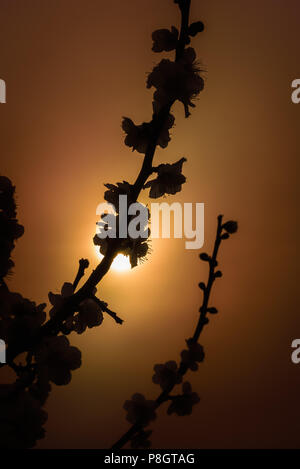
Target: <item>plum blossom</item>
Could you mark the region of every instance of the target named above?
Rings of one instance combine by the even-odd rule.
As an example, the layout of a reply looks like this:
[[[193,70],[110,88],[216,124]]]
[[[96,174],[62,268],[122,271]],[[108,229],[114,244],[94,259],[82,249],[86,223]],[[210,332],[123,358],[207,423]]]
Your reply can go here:
[[[5,287],[0,287],[0,337],[7,342],[13,341],[17,343],[22,341],[25,337],[29,339],[34,336],[39,328],[44,322],[46,319],[45,304],[36,305],[36,303],[24,298],[18,293],[9,292]]]
[[[171,31],[167,29],[161,29],[157,30],[152,33],[153,45],[152,50],[155,52],[171,51],[175,49],[177,45],[178,41],[179,32],[177,28],[173,26],[172,25]]]
[[[132,151],[136,150],[140,153],[146,153],[147,147],[149,142],[149,138],[151,134],[151,127],[150,123],[144,123],[140,125],[135,125],[133,121],[127,117],[123,117],[122,128],[126,134],[125,141],[125,145],[132,147]]]
[[[126,238],[119,238],[118,253],[128,256],[132,267],[133,268],[137,266],[139,262],[143,262],[146,258],[150,251],[150,247],[147,241],[151,232],[148,228],[148,221],[150,217],[150,212],[145,206],[141,206],[148,211],[147,212],[146,222],[145,226],[140,226],[139,231],[139,236],[136,238],[131,238],[129,233]],[[94,244],[100,247],[100,253],[105,255],[110,242],[109,232],[106,238],[100,238],[97,233],[93,239]],[[111,228],[107,223],[107,231]],[[111,215],[114,217],[116,215]]]
[[[58,310],[63,306],[64,300],[73,295],[74,291],[73,283],[65,282],[62,287],[61,290],[61,294],[55,294],[51,292],[49,292],[48,296],[49,300],[53,307],[52,308],[49,313],[51,318],[54,317]]]
[[[131,246],[124,252],[127,253],[128,251],[130,263],[132,268],[136,267],[138,264],[138,262],[142,262],[145,260],[150,248],[149,247],[149,243],[148,245],[147,241],[143,238],[132,239]]]
[[[18,389],[17,384],[6,385],[2,384],[0,387],[0,443],[2,448],[9,449],[26,449],[34,447],[39,439],[43,439],[45,432],[43,426],[47,419],[47,413],[41,407],[40,402],[33,397],[28,391]]]
[[[94,239],[93,237],[93,242],[95,246],[99,246],[99,250],[102,255],[105,255],[107,251],[109,239],[107,238],[101,238],[97,235],[99,234],[95,234]]]
[[[166,121],[164,123],[159,137],[157,143],[163,149],[167,147],[171,139],[170,137],[169,130],[173,127],[175,122],[175,118],[172,114],[168,114]]]
[[[14,262],[11,258],[11,253],[15,246],[15,241],[24,234],[24,227],[17,222],[16,217],[16,204],[14,199],[15,189],[8,177],[0,176],[0,280],[10,274],[11,270],[14,266]]]
[[[174,361],[169,361],[164,364],[158,364],[154,366],[155,373],[153,376],[152,380],[155,384],[159,384],[163,390],[167,389],[171,386],[181,383],[182,377],[178,372],[177,363]]]
[[[153,128],[152,123],[144,123],[140,125],[135,125],[133,121],[129,118],[125,117],[123,118],[122,127],[126,134],[125,143],[127,146],[131,147],[133,151],[136,150],[140,153],[145,154],[153,135]],[[173,127],[175,120],[174,116],[171,114],[169,114],[161,130],[161,132],[157,140],[157,144],[162,148],[166,148],[171,140],[169,130]]]
[[[137,422],[137,421],[141,421],[145,424],[149,423],[150,421],[155,420],[156,416],[155,409],[155,401],[151,400],[146,400],[142,394],[137,393],[132,396],[132,400],[126,400],[123,407],[127,412],[127,417],[126,417],[129,422],[133,424]]]
[[[100,232],[96,233],[93,239],[94,246],[99,246],[100,253],[104,256],[106,255],[110,240],[111,239],[116,237],[117,218],[115,214],[111,213],[105,213],[101,215],[102,222],[98,221],[97,224],[99,231]],[[104,238],[100,236],[99,233],[105,234]]]
[[[82,334],[86,329],[101,325],[103,318],[102,310],[99,304],[91,298],[87,298],[79,304],[77,314],[68,317],[65,321],[62,329],[64,333],[68,334],[72,331],[76,331],[78,334]],[[57,294],[49,293],[49,299],[53,307],[50,311],[50,317],[54,317],[57,311],[62,307],[64,300],[70,297],[74,292],[73,284],[65,282],[61,290],[61,294]],[[95,287],[93,294],[95,295],[97,291]]]
[[[129,257],[130,263],[132,268],[136,267],[139,262],[143,262],[147,258],[147,254],[151,251],[145,234],[145,237],[142,236],[135,239],[129,237],[124,239],[120,244],[118,252],[124,255]],[[96,234],[93,239],[93,241],[96,246],[100,246],[100,253],[105,255],[108,246],[109,238],[102,239]]]
[[[43,405],[45,404],[48,397],[50,393],[52,388],[50,383],[49,382],[48,377],[47,370],[45,370],[41,367],[39,371],[39,375],[38,375],[36,380],[30,385],[28,389],[33,398],[37,400]]]
[[[11,218],[14,218],[16,215],[16,205],[14,201],[14,198],[15,188],[12,183],[10,179],[4,176],[0,176],[0,207],[1,211],[2,211]]]
[[[186,183],[186,179],[182,172],[182,168],[183,164],[186,160],[185,158],[181,158],[180,160],[173,164],[163,164],[159,165],[156,169],[157,175],[158,175],[156,179],[152,180],[145,184],[144,188],[150,188],[149,196],[152,198],[158,198],[166,194],[171,194],[173,195],[182,190],[182,184]]]
[[[107,202],[113,205],[116,211],[119,212],[119,196],[122,195],[126,195],[129,200],[130,200],[131,188],[133,187],[126,181],[121,182],[123,183],[118,182],[116,185],[107,183],[105,186],[108,190],[105,191],[104,197]]]
[[[190,115],[189,107],[196,107],[191,100],[195,99],[204,88],[204,81],[200,74],[201,70],[196,62],[196,54],[194,49],[190,47],[184,50],[183,56],[179,61],[174,62],[164,58],[153,70],[149,75],[147,81],[147,88],[156,87],[154,95],[154,111],[157,113],[162,107],[170,104],[174,101],[179,100],[184,105],[186,118]]]
[[[92,328],[101,325],[103,321],[103,313],[101,308],[99,304],[91,298],[89,298],[80,303],[78,309],[78,313],[72,319],[71,317],[72,325],[71,329],[75,331],[79,334],[81,334],[88,328]],[[68,327],[68,321],[66,321],[67,325]]]
[[[200,398],[196,392],[192,392],[192,388],[189,382],[184,382],[182,388],[183,394],[179,396],[175,396],[172,400],[167,412],[170,415],[175,412],[178,416],[183,416],[190,415],[192,412],[193,406],[199,402]]]
[[[64,336],[56,336],[54,337],[48,337],[43,339],[43,340],[35,352],[35,358],[37,366],[38,374],[42,373],[46,373],[48,380],[51,381],[57,385],[67,385],[71,380],[71,371],[81,367],[81,352],[76,347],[70,346],[68,339]]]
[[[130,263],[132,268],[136,267],[140,261],[141,264],[147,258],[147,254],[149,254],[150,248],[146,236],[144,237],[142,236],[135,239],[131,238],[128,235],[128,238],[125,238],[120,244],[118,252],[124,255],[129,257]],[[100,239],[97,234],[93,237],[93,241],[96,246],[100,246],[100,253],[104,255],[106,253],[109,241],[109,238]]]
[[[187,340],[186,341],[188,348],[188,350],[183,350],[181,353],[182,362],[189,368],[193,371],[197,371],[198,369],[198,363],[199,363],[203,361],[205,356],[203,346],[196,342],[191,338]]]

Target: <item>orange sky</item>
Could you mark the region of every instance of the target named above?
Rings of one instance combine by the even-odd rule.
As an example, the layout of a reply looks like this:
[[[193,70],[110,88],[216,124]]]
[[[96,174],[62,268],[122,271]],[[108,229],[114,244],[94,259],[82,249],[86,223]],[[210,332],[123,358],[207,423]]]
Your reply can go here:
[[[298,273],[298,162],[300,107],[291,103],[291,81],[300,77],[299,52],[299,2],[272,0],[244,2],[237,0],[193,0],[192,20],[203,19],[207,30],[192,43],[206,70],[206,86],[191,117],[185,121],[182,105],[175,106],[176,124],[169,149],[157,151],[155,163],[176,161],[184,155],[188,160],[183,170],[188,180],[179,196],[170,196],[166,201],[205,202],[205,249],[211,249],[218,213],[239,220],[240,232],[223,245],[220,258],[224,278],[217,283],[212,300],[221,313],[212,320],[201,341],[206,351],[206,359],[198,373],[189,374],[188,378],[202,399],[190,418],[167,417],[163,409],[153,426],[153,446],[158,448],[271,447],[299,447],[300,408],[299,403],[300,369],[290,361],[292,339],[300,337],[296,279]],[[178,13],[171,1],[151,0],[112,1],[92,0],[0,0],[0,77],[7,83],[7,104],[0,106],[0,129],[1,173],[11,178],[17,187],[19,217],[26,230],[15,251],[16,272],[10,283],[11,288],[36,301],[45,301],[49,290],[58,292],[64,281],[73,281],[79,257],[88,257],[93,267],[97,261],[92,241],[95,229],[97,205],[103,201],[103,184],[123,180],[134,181],[142,160],[141,155],[130,151],[123,143],[121,116],[128,116],[138,123],[150,119],[152,92],[145,88],[146,74],[160,58],[151,52],[151,31],[178,23]],[[83,351],[83,367],[73,374],[72,384],[61,388],[55,387],[48,402],[47,438],[39,443],[40,448],[107,448],[128,428],[122,403],[137,391],[153,399],[159,390],[151,381],[153,365],[178,357],[194,327],[201,298],[197,283],[206,279],[206,269],[195,252],[184,250],[184,240],[153,240],[150,261],[128,273],[110,272],[101,285],[101,298],[127,322],[120,328],[108,317],[102,326],[69,339]]]

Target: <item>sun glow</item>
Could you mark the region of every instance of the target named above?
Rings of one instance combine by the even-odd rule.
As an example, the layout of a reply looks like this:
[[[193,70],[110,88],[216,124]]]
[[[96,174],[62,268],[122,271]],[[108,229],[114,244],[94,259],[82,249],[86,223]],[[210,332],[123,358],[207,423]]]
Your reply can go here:
[[[118,254],[114,260],[111,266],[111,267],[114,271],[123,272],[130,271],[131,269],[131,265],[129,259],[129,257],[125,256],[122,254]],[[97,258],[101,260],[103,256],[99,251],[99,247],[95,245],[96,251]]]
[[[112,269],[119,272],[122,272],[131,270],[131,265],[129,259],[129,257],[122,254],[118,254],[114,260],[112,264]]]

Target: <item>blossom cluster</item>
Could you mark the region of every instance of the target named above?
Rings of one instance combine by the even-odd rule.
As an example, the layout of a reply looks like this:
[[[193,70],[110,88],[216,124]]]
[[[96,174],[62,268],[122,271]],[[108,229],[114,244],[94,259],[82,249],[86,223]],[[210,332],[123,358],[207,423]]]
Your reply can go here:
[[[64,322],[62,330],[63,330],[64,334],[69,334],[73,331],[78,332],[76,333],[81,334],[88,328],[92,328],[101,325],[103,320],[103,312],[99,303],[93,298],[88,298],[79,303],[77,312],[67,318]],[[73,284],[65,282],[61,290],[61,294],[55,294],[49,291],[49,300],[52,305],[52,309],[50,311],[50,317],[54,318],[58,311],[62,308],[64,301],[70,297],[74,292]],[[93,293],[96,294],[96,288]]]
[[[23,235],[24,231],[23,226],[19,224],[16,218],[16,204],[14,198],[15,188],[7,177],[0,176],[0,225],[1,229],[0,234],[0,281],[10,273],[14,265],[14,263],[11,257],[11,253],[15,246],[15,241]]]
[[[139,236],[138,238],[132,238],[128,237],[121,240],[119,240],[118,252],[129,258],[130,262],[132,268],[136,267],[139,263],[143,263],[150,251],[150,247],[147,241],[148,234]],[[107,237],[103,239],[96,234],[93,239],[94,245],[99,246],[101,255],[105,255],[106,254],[108,247],[111,242],[111,238]]]
[[[186,178],[182,173],[182,169],[183,163],[187,161],[185,158],[181,158],[180,160],[173,164],[162,164],[153,170],[158,174],[156,178],[147,182],[143,188],[150,188],[149,196],[152,198],[158,198],[169,194],[173,195],[181,191],[182,185],[186,182]]]
[[[42,409],[41,404],[33,395],[31,391],[22,389],[16,384],[0,384],[0,444],[2,448],[9,449],[25,449],[33,447],[36,443],[36,441],[44,437],[45,431],[43,427],[47,419],[47,415],[46,411]]]
[[[148,123],[143,123],[140,125],[135,125],[133,121],[129,117],[124,117],[122,123],[122,128],[126,134],[125,141],[125,145],[140,153],[145,154],[147,151],[150,142],[153,141],[154,133],[154,127],[152,122]],[[169,130],[174,126],[175,121],[175,117],[171,114],[169,114],[162,127],[160,131],[159,135],[157,139],[157,144],[163,149],[167,147],[171,139]]]
[[[218,264],[217,259],[218,249],[222,241],[227,239],[238,230],[238,223],[232,220],[222,223],[222,214],[218,218],[218,225],[216,238],[212,257],[205,253],[200,254],[201,260],[209,263],[209,276],[207,284],[201,282],[199,286],[203,292],[203,303],[199,310],[200,316],[193,337],[186,340],[187,348],[181,352],[181,361],[179,367],[175,361],[169,361],[163,364],[156,364],[154,367],[154,374],[152,378],[152,382],[160,386],[162,391],[156,401],[148,401],[142,394],[135,394],[130,401],[126,401],[124,407],[127,412],[127,420],[136,425],[137,431],[130,440],[132,447],[140,447],[149,448],[150,444],[149,438],[151,431],[146,432],[145,428],[155,417],[154,411],[164,402],[170,402],[167,411],[168,415],[175,414],[180,417],[190,415],[194,407],[200,400],[198,394],[192,390],[192,386],[188,381],[182,384],[182,390],[181,394],[173,395],[171,393],[176,386],[182,383],[183,378],[188,370],[197,371],[200,363],[202,363],[205,357],[203,346],[198,342],[203,326],[208,323],[207,314],[215,314],[218,312],[216,308],[208,306],[211,289],[213,284],[216,279],[222,276],[221,271],[215,271]]]
[[[192,392],[192,388],[189,382],[185,382],[182,386],[182,395],[177,396],[173,398],[171,403],[167,411],[170,416],[173,412],[179,416],[186,416],[192,414],[193,406],[199,402],[200,398],[196,392]]]
[[[45,304],[36,305],[36,303],[24,298],[21,294],[10,292],[7,287],[2,285],[0,288],[0,337],[7,343],[13,342],[18,343],[22,343],[24,339],[29,340],[34,337],[36,333],[46,319]]]
[[[67,385],[71,380],[71,371],[81,367],[81,352],[76,347],[70,346],[68,339],[63,335],[44,338],[34,353],[38,378],[39,377],[49,382],[52,382],[57,385]]]
[[[149,75],[147,81],[147,88],[156,88],[154,95],[154,100],[153,104],[154,112],[157,113],[164,107],[170,105],[177,100],[181,102],[184,106],[186,118],[190,116],[190,112],[189,107],[195,107],[193,101],[200,93],[204,88],[204,81],[201,75],[201,69],[196,61],[196,53],[194,49],[190,47],[185,49],[181,58],[177,61],[172,61],[168,59],[163,59],[153,70]]]
[[[21,294],[10,291],[4,279],[9,273],[14,264],[10,257],[16,239],[23,235],[24,230],[22,226],[18,224],[16,217],[16,204],[14,198],[15,189],[10,180],[4,177],[0,177],[0,296],[0,338],[5,341],[8,347],[24,353],[18,356],[19,364],[14,363],[9,357],[9,364],[16,373],[17,378],[14,384],[0,384],[0,441],[1,447],[10,448],[32,448],[39,439],[43,438],[45,433],[44,426],[47,419],[47,413],[43,408],[51,390],[51,383],[58,385],[64,385],[69,383],[71,379],[71,372],[81,366],[81,353],[76,347],[72,347],[65,335],[42,336],[40,333],[47,319],[46,304],[38,304],[25,298]],[[101,323],[104,317],[97,304],[88,298],[80,303],[77,314],[73,319],[75,324],[73,329],[80,333],[88,327],[92,327]],[[63,307],[65,299],[74,293],[73,284],[65,283],[62,288],[60,295],[49,293],[49,297],[52,308],[49,316],[53,318],[58,310]],[[82,263],[80,267],[86,267],[86,263]]]
[[[58,385],[67,385],[71,379],[71,371],[81,367],[81,352],[75,347],[70,346],[68,339],[63,335],[45,337],[32,348],[14,369],[17,374],[17,381],[12,385],[0,385],[0,437],[1,445],[6,448],[32,448],[38,439],[43,438],[44,434],[43,426],[47,419],[47,414],[43,408],[51,389],[51,383]],[[10,346],[15,345],[35,343],[42,326],[46,319],[45,304],[38,305],[16,293],[10,292],[5,285],[0,285],[0,336]],[[58,295],[49,296],[56,299],[56,306],[59,302]],[[65,284],[63,290],[64,295],[68,289]],[[51,314],[53,315],[54,305]]]
[[[164,400],[171,401],[167,410],[168,415],[175,414],[179,416],[191,415],[194,406],[200,401],[198,394],[192,391],[192,388],[189,382],[182,383],[182,395],[171,396],[169,393],[174,387],[182,382],[182,374],[175,361],[170,361],[163,364],[158,364],[154,366],[155,373],[152,379],[155,384],[158,384],[167,395]],[[127,420],[133,424],[142,424],[142,429],[131,439],[131,446],[134,448],[149,448],[151,444],[149,437],[153,431],[147,430],[143,428],[156,418],[156,409],[158,405],[156,401],[148,400],[141,394],[138,393],[133,395],[131,400],[127,400],[124,404],[124,408],[127,412]]]
[[[133,395],[131,400],[127,400],[124,404],[124,408],[127,412],[127,420],[131,423],[135,423],[140,421],[146,424],[153,420],[155,420],[156,416],[155,407],[155,401],[150,400],[146,400],[142,394],[137,393]]]
[[[38,305],[16,293],[10,292],[4,280],[14,265],[10,255],[16,241],[25,231],[16,218],[15,189],[9,179],[0,176],[0,336],[9,344],[26,344],[18,365],[12,360],[10,365],[18,377],[14,384],[0,385],[0,437],[1,445],[8,448],[31,448],[45,435],[44,425],[48,416],[43,408],[54,383],[59,386],[68,384],[71,380],[73,371],[81,367],[81,352],[70,344],[66,336],[73,332],[81,334],[88,329],[102,325],[105,304],[96,298],[96,291],[81,301],[67,317],[60,321],[56,320],[72,300],[86,262],[82,260],[79,272],[74,283],[64,282],[60,293],[49,292],[50,310],[50,320],[46,323],[45,303]],[[170,29],[159,29],[152,34],[154,52],[168,52],[176,50],[176,60],[163,59],[147,77],[147,89],[154,88],[152,121],[137,125],[128,117],[123,118],[122,125],[127,146],[148,157],[155,145],[166,148],[171,140],[170,132],[176,120],[169,110],[176,100],[183,104],[186,118],[190,115],[190,108],[195,107],[194,100],[204,88],[204,82],[194,49],[188,46],[190,39],[203,30],[203,24],[199,22],[190,25],[183,35],[173,25]],[[190,338],[187,342],[188,349],[181,353],[182,360],[179,367],[175,361],[154,365],[153,382],[160,386],[169,404],[168,414],[189,415],[199,398],[188,382],[182,383],[182,366],[195,370],[204,358],[203,347]],[[172,164],[161,164],[147,175],[141,185],[148,189],[150,197],[155,198],[179,192],[186,180],[182,170],[185,157]],[[142,425],[131,440],[132,448],[149,447],[151,431],[143,428],[156,418],[157,401],[147,400],[142,394],[135,394],[124,405],[129,423]],[[148,235],[134,239],[130,237],[119,239],[116,250],[129,257],[132,268],[145,259],[150,249]],[[133,186],[125,181],[106,185],[104,199],[115,207],[117,213],[112,216],[118,225],[120,195],[126,195],[130,204],[135,201]],[[109,237],[100,238],[96,235],[93,241],[105,256],[112,241]],[[175,396],[169,394],[173,387],[182,384],[182,394]],[[236,230],[234,225],[228,223],[224,229],[228,235]],[[184,8],[184,0],[175,0],[180,8]],[[156,177],[148,182],[148,177],[154,173]],[[58,326],[46,329],[49,323]],[[183,47],[182,53],[177,53]]]
[[[122,194],[127,196],[126,203],[126,215],[131,201],[131,185],[124,180],[123,183],[111,184],[105,184],[105,188],[109,189],[105,192],[105,197],[106,201],[113,205],[117,213],[103,214],[101,216],[102,221],[97,223],[100,230],[101,231],[94,236],[93,241],[95,246],[99,246],[100,253],[105,256],[109,246],[115,238],[118,238],[118,252],[129,258],[132,269],[145,260],[150,252],[149,240],[150,232],[148,228],[148,224],[150,217],[150,213],[146,206],[141,207],[146,215],[144,221],[139,221],[138,237],[131,237],[127,231],[127,237],[117,237],[119,220],[118,214],[119,210],[119,198]],[[124,226],[126,227],[128,232],[128,225],[132,217],[133,216],[128,216],[128,224]]]

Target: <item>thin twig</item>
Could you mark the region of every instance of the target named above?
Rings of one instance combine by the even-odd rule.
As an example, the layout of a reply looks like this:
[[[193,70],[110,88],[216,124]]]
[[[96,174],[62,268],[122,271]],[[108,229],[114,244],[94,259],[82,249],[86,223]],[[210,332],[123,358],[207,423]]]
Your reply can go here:
[[[192,340],[196,343],[198,341],[202,331],[209,321],[207,315],[209,312],[209,302],[213,284],[218,276],[216,276],[215,271],[218,264],[217,261],[217,256],[222,239],[227,239],[222,237],[222,232],[223,228],[222,223],[223,216],[221,214],[218,218],[218,223],[215,242],[212,256],[207,258],[207,262],[209,262],[209,272],[207,285],[205,286],[204,291],[202,304],[199,310],[200,316],[194,332]],[[126,444],[140,431],[147,425],[142,420],[138,420],[112,447],[113,450],[120,449]],[[155,402],[155,410],[165,402],[170,400],[170,393],[176,385],[171,383],[167,388],[160,393]],[[178,375],[184,376],[188,370],[188,367],[185,362],[181,361],[178,371]]]
[[[79,260],[79,266],[77,274],[73,283],[73,287],[74,291],[75,291],[80,281],[83,277],[85,273],[85,271],[89,266],[89,262],[87,259],[83,259],[83,258]]]
[[[116,323],[122,325],[124,321],[114,312],[109,309],[106,303],[95,296],[92,296],[93,300],[99,305],[101,309],[114,319]]]

